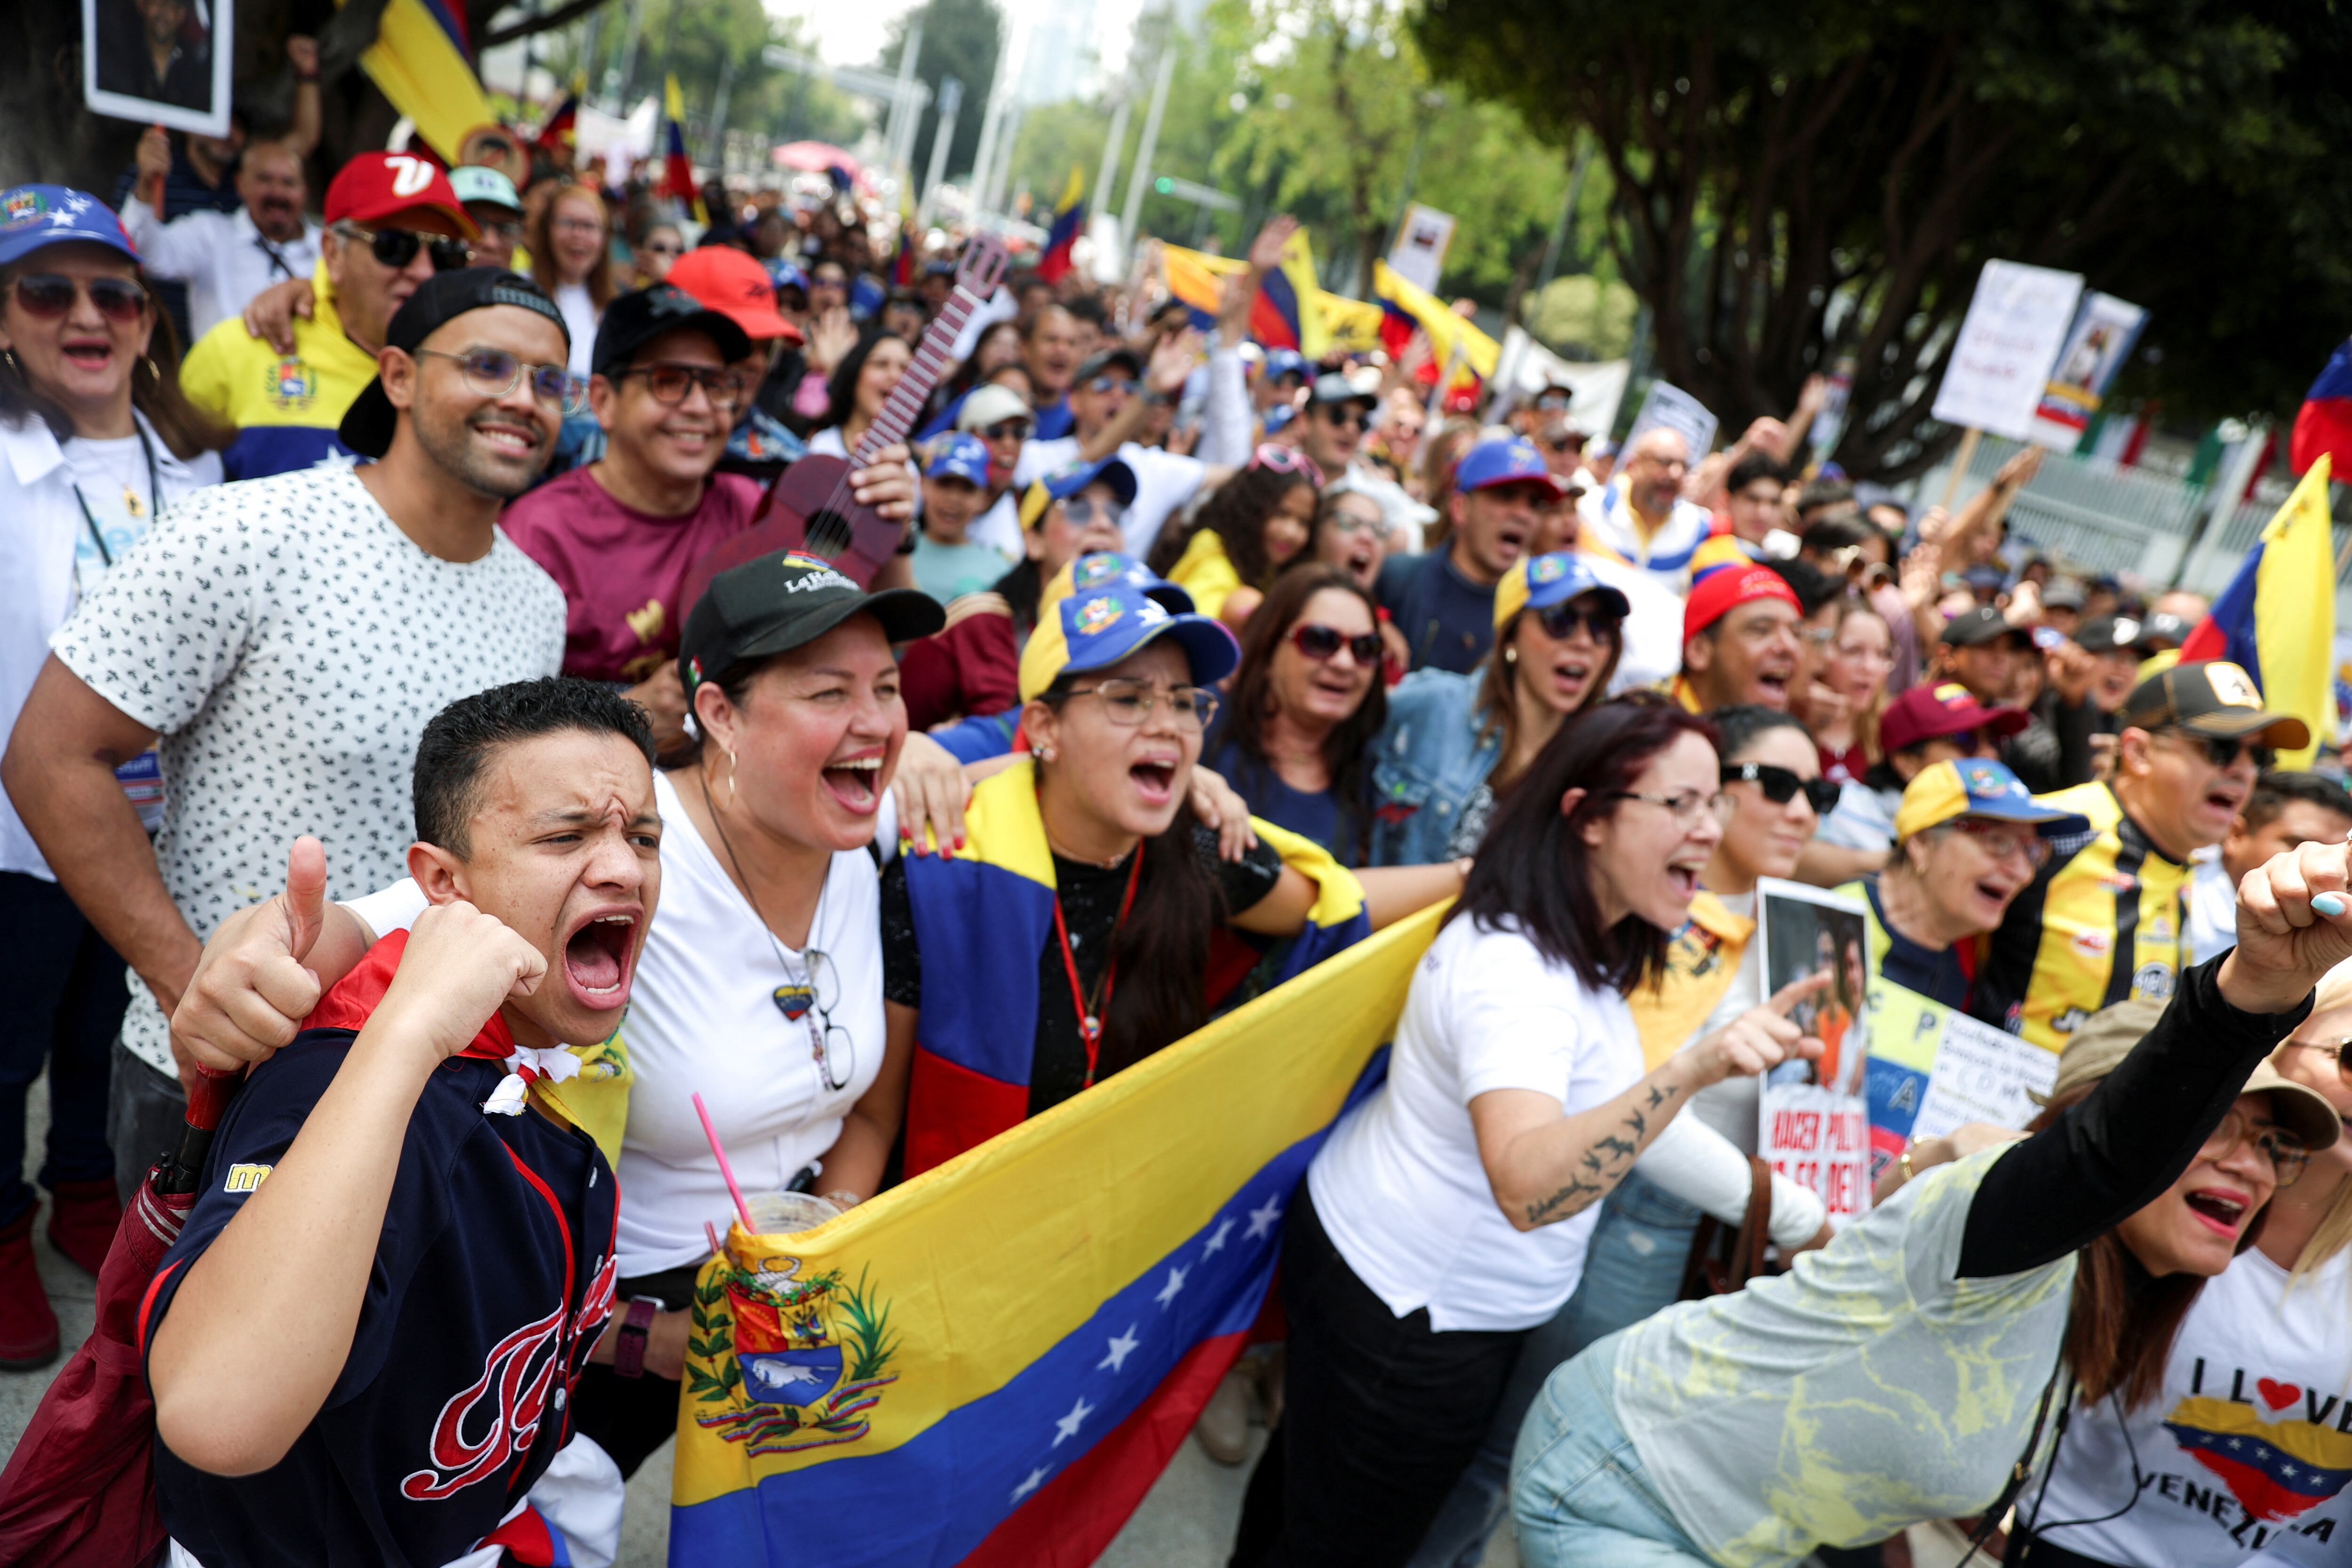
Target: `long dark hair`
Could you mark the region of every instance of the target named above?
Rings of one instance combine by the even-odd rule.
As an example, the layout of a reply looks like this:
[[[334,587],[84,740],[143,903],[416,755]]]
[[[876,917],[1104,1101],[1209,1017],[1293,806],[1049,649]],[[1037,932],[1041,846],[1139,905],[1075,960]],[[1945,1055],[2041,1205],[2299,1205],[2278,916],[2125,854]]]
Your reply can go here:
[[[130,380],[132,407],[144,415],[166,447],[184,462],[205,451],[224,450],[236,439],[237,430],[197,407],[186,398],[178,382],[181,352],[173,319],[155,298],[142,270],[136,277],[147,298],[153,323],[145,357],[132,364]],[[66,409],[31,385],[17,355],[0,355],[0,424],[21,428],[29,419],[39,418],[61,444],[75,436],[75,426]],[[29,268],[38,252],[0,270],[0,302],[6,298],[16,277]]]
[[[1264,778],[1272,776],[1272,764],[1264,747],[1264,727],[1276,706],[1271,680],[1276,655],[1316,594],[1327,591],[1343,592],[1360,601],[1377,627],[1377,608],[1369,592],[1340,569],[1304,561],[1282,574],[1246,624],[1242,642],[1242,657],[1234,685],[1225,739],[1239,752],[1245,768]],[[1385,684],[1376,664],[1368,693],[1354,713],[1328,732],[1322,747],[1333,798],[1339,803],[1341,833],[1355,840],[1355,864],[1368,860],[1370,747],[1386,720]]]
[[[882,329],[878,317],[862,328],[858,340],[835,367],[826,384],[827,408],[824,424],[844,427],[845,442],[847,423],[855,413],[856,392],[863,368],[882,339],[898,337]]]
[[[1527,612],[1523,608],[1496,631],[1495,641],[1480,663],[1478,706],[1481,741],[1491,736],[1498,739],[1498,759],[1489,785],[1498,793],[1513,781],[1508,771],[1519,743],[1521,718],[1515,695],[1518,671],[1516,659],[1505,656],[1515,644],[1517,632]],[[1622,658],[1625,638],[1622,628],[1607,641],[1608,653],[1587,694],[1580,713],[1603,699]]]
[[[1312,476],[1302,470],[1283,470],[1254,463],[1231,477],[1201,506],[1190,530],[1162,529],[1146,563],[1161,573],[1173,567],[1193,535],[1204,529],[1217,533],[1240,582],[1263,591],[1270,589],[1275,569],[1265,549],[1265,527],[1291,489],[1313,485]]]
[[[1612,988],[1622,994],[1663,973],[1670,934],[1631,914],[1606,928],[1590,884],[1584,826],[1612,818],[1621,805],[1616,793],[1630,789],[1653,759],[1685,734],[1717,743],[1713,724],[1655,694],[1639,693],[1591,706],[1569,718],[1498,804],[1460,898],[1446,919],[1469,915],[1483,931],[1515,924],[1548,960],[1570,967],[1589,988]],[[1570,789],[1586,792],[1573,811],[1563,816],[1559,802]]]

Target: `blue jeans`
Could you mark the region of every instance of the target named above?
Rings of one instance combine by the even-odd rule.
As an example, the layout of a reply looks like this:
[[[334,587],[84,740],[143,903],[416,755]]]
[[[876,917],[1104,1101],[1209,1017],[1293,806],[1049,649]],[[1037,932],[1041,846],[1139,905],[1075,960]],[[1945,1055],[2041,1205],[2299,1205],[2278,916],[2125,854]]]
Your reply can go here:
[[[1620,1336],[1612,1334],[1551,1374],[1521,1430],[1512,1467],[1512,1506],[1523,1568],[1664,1568],[1667,1565],[1707,1565],[1711,1561],[1691,1542],[1651,1485],[1638,1454],[1616,1416],[1612,1388]]]
[[[1701,1211],[1633,1173],[1605,1198],[1588,1250],[1579,1288],[1552,1321],[1530,1332],[1480,1449],[1454,1488],[1409,1568],[1477,1568],[1488,1538],[1507,1511],[1512,1454],[1523,1423],[1549,1375],[1597,1341],[1649,1316],[1676,1300]]]

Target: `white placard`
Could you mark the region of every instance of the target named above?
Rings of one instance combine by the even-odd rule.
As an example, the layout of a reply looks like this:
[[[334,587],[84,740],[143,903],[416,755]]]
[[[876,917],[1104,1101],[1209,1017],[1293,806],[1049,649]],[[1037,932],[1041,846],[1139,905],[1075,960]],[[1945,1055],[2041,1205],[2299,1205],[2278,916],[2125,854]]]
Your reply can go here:
[[[2144,327],[2147,312],[2142,308],[2100,291],[2087,291],[2083,297],[2033,419],[2031,436],[2039,445],[2063,452],[2074,451]]]
[[[1768,997],[1812,974],[1829,972],[1830,985],[1790,1009],[1788,1018],[1827,1047],[1818,1061],[1791,1061],[1773,1070],[1760,1087],[1758,1153],[1773,1170],[1821,1196],[1833,1227],[1850,1223],[1870,1207],[1868,1109],[1861,1092],[1873,1028],[1868,995],[1866,915],[1860,901],[1791,882],[1765,877],[1758,885],[1758,928],[1750,940],[1762,945],[1764,990]]]
[[[1454,215],[1416,203],[1411,204],[1387,262],[1393,271],[1426,293],[1436,294],[1444,259],[1456,222]]]
[[[1688,460],[1695,465],[1711,451],[1718,425],[1717,417],[1692,394],[1662,380],[1650,383],[1640,413],[1626,439],[1627,449],[1649,428],[1663,427],[1682,433],[1688,444]]]
[[[142,6],[131,0],[81,0],[83,76],[86,105],[92,113],[215,137],[229,135],[234,53],[233,0],[184,0],[183,4]],[[149,27],[169,30],[169,39],[161,45],[150,35]],[[154,64],[160,51],[168,61],[159,79]]]
[[[2021,1129],[2039,1113],[2040,1105],[2030,1096],[2047,1093],[2057,1074],[2058,1054],[1962,1015],[1948,1014],[1937,1048],[1934,1064],[1912,1133],[1913,1139],[1940,1135],[1971,1121]]]
[[[1938,422],[1962,428],[1972,427],[2020,441],[2029,438],[2033,418],[2067,335],[2084,283],[2081,275],[1993,259],[1985,264],[1969,310],[1948,355],[1932,413]]]

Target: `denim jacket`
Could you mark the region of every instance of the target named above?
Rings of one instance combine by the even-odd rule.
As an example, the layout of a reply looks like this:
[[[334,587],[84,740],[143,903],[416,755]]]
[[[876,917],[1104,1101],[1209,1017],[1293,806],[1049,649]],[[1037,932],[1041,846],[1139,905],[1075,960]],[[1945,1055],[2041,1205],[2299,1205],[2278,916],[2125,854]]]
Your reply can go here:
[[[1426,668],[1415,671],[1388,692],[1388,720],[1372,745],[1373,817],[1369,863],[1376,867],[1442,862],[1463,810],[1499,761],[1500,736],[1482,734],[1476,698],[1480,675]]]

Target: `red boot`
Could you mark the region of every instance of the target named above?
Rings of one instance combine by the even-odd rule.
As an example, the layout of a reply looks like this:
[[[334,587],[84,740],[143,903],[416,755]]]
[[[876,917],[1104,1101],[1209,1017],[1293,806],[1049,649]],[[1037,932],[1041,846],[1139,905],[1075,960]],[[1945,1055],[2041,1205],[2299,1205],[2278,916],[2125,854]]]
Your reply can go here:
[[[60,1346],[58,1323],[38,1275],[31,1237],[37,1205],[0,1229],[0,1371],[27,1371],[46,1365],[58,1356]]]
[[[47,1228],[47,1237],[61,1254],[94,1276],[100,1271],[124,1214],[113,1178],[60,1182],[51,1191],[51,1215]]]

